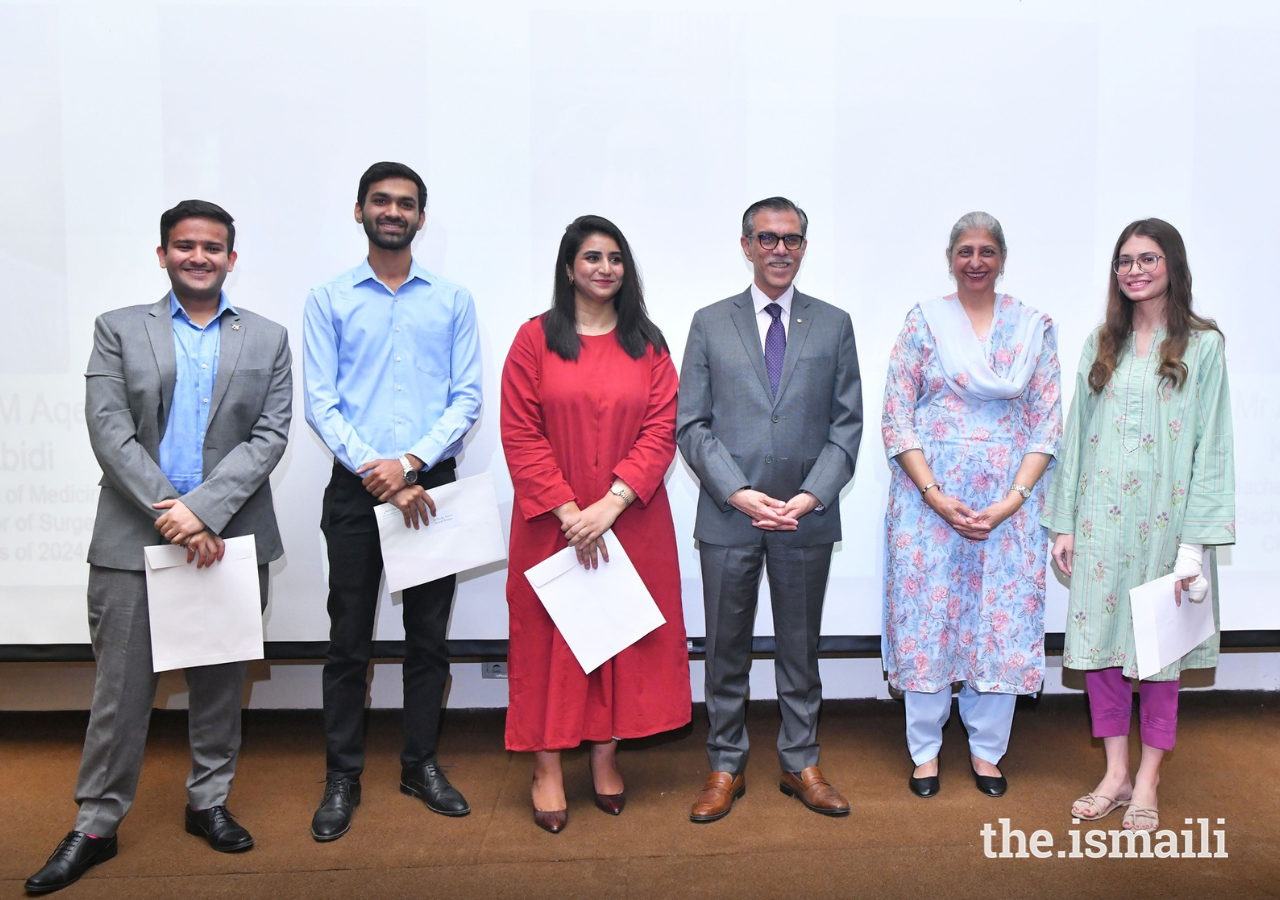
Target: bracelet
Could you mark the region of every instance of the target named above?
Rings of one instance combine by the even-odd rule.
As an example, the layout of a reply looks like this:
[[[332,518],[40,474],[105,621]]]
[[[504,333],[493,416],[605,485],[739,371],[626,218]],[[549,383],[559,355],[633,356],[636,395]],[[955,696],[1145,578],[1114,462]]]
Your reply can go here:
[[[926,485],[920,489],[920,493],[923,498],[930,489],[937,487],[941,490],[942,485],[935,481]]]

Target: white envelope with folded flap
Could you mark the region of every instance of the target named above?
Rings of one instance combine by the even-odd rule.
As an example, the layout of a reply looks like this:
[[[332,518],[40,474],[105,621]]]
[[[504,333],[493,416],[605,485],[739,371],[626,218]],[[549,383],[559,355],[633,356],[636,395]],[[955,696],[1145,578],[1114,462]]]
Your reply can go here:
[[[425,527],[406,526],[402,512],[392,504],[380,504],[375,510],[388,591],[394,592],[505,559],[506,549],[492,476],[487,472],[428,490],[437,511]]]
[[[147,592],[154,672],[264,658],[261,598],[254,536],[248,535],[226,539],[225,557],[209,566],[198,568],[195,560],[188,564],[186,548],[171,544],[145,547]]]
[[[1149,678],[1171,663],[1179,659],[1213,635],[1215,629],[1213,583],[1211,575],[1211,552],[1206,548],[1203,571],[1210,584],[1210,591],[1203,601],[1194,602],[1186,592],[1181,592],[1181,604],[1175,603],[1174,594],[1177,578],[1171,574],[1130,589],[1131,614],[1134,631],[1138,678]]]
[[[595,569],[587,569],[578,562],[575,549],[569,546],[526,571],[525,575],[585,672],[589,673],[661,625],[666,621],[635,569],[620,541],[610,530],[603,537],[610,558]]]

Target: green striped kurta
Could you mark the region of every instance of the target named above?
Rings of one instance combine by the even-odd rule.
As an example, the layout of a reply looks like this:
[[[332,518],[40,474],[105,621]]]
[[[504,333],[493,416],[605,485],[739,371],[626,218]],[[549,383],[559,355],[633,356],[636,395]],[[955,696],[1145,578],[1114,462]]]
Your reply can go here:
[[[1184,358],[1189,375],[1179,390],[1156,375],[1164,330],[1157,330],[1146,358],[1137,357],[1132,338],[1108,384],[1100,394],[1091,390],[1086,379],[1096,357],[1097,331],[1085,343],[1054,478],[1041,523],[1056,533],[1076,536],[1063,661],[1065,667],[1088,670],[1121,666],[1126,676],[1135,677],[1137,668],[1129,594],[1130,589],[1172,572],[1180,541],[1214,546],[1235,543],[1235,490],[1232,425],[1223,337],[1216,331],[1192,331]],[[1215,635],[1149,680],[1174,681],[1182,669],[1212,667],[1218,662],[1219,634]],[[1213,587],[1215,625],[1219,621],[1216,577]]]

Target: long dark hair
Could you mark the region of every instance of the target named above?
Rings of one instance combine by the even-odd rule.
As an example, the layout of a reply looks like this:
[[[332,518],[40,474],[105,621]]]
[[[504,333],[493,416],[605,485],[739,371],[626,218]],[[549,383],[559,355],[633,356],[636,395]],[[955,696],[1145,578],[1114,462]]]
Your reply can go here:
[[[649,318],[643,296],[643,283],[627,240],[618,227],[604,217],[585,215],[576,219],[567,226],[557,254],[552,307],[542,317],[548,349],[567,361],[577,361],[580,341],[576,328],[575,290],[568,276],[583,242],[592,235],[599,234],[612,238],[620,248],[623,264],[623,277],[613,300],[618,317],[615,335],[622,348],[632,359],[640,359],[651,344],[656,350],[667,350],[667,345],[660,330]]]
[[[1120,234],[1113,253],[1105,322],[1099,336],[1096,358],[1089,372],[1088,383],[1095,394],[1101,392],[1113,375],[1121,351],[1126,348],[1133,330],[1134,302],[1122,293],[1114,265],[1125,242],[1135,235],[1148,237],[1158,244],[1165,258],[1169,279],[1165,302],[1166,336],[1159,347],[1160,361],[1158,374],[1176,389],[1181,387],[1188,375],[1188,369],[1183,359],[1191,331],[1220,331],[1214,321],[1197,315],[1192,308],[1192,278],[1182,237],[1174,226],[1158,217],[1133,221]]]

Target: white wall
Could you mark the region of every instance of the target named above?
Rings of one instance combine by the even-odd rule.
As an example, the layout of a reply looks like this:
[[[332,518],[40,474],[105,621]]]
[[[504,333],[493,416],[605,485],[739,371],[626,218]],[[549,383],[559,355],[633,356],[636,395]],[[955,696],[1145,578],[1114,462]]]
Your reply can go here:
[[[493,470],[506,516],[511,494],[498,439],[496,403],[499,369],[516,327],[548,304],[553,251],[565,222],[588,211],[614,218],[629,236],[646,279],[648,301],[678,360],[693,310],[748,284],[735,233],[748,202],[780,192],[806,207],[812,222],[801,288],[849,309],[857,329],[868,427],[856,478],[841,498],[846,538],[835,556],[823,631],[832,635],[879,632],[882,517],[889,473],[876,431],[888,351],[910,305],[949,288],[941,251],[951,222],[973,207],[1002,219],[1012,249],[1004,287],[1058,321],[1067,399],[1083,338],[1099,318],[1114,235],[1133,217],[1158,214],[1179,226],[1190,248],[1199,306],[1227,332],[1236,426],[1240,543],[1221,559],[1224,628],[1280,628],[1269,588],[1279,573],[1280,519],[1274,512],[1280,409],[1263,375],[1279,312],[1263,267],[1280,235],[1274,216],[1280,179],[1271,161],[1280,136],[1280,7],[1268,2],[1045,2],[913,0],[803,4],[696,2],[398,4],[253,2],[51,1],[0,6],[0,350],[0,643],[85,642],[83,554],[94,512],[96,473],[83,423],[83,370],[95,314],[160,297],[168,285],[153,259],[159,211],[188,196],[215,200],[237,216],[239,264],[226,286],[233,300],[288,325],[299,362],[301,308],[308,288],[359,262],[364,236],[350,218],[357,176],[374,159],[400,159],[421,171],[430,188],[429,222],[414,251],[427,267],[470,287],[478,300],[488,402],[461,460],[461,475]],[[288,553],[273,569],[268,640],[324,640],[325,575],[317,520],[330,458],[302,419],[300,361],[292,443],[273,480]],[[464,579],[450,629],[453,639],[506,637],[503,575]],[[697,484],[678,461],[668,481],[679,536],[688,632],[704,633],[692,522]],[[66,703],[56,681],[77,684],[76,668],[6,667],[0,702]],[[253,705],[310,705],[319,688],[313,667],[282,664],[253,689]],[[828,696],[870,696],[884,689],[871,661],[826,661]],[[452,701],[486,706],[502,692],[457,666]],[[1274,687],[1267,669],[1254,654],[1238,673],[1245,686]],[[1062,630],[1066,592],[1051,583],[1047,627]],[[401,638],[397,611],[384,602],[377,637]],[[396,697],[388,667],[375,680],[374,703]],[[772,632],[767,603],[757,631]]]

